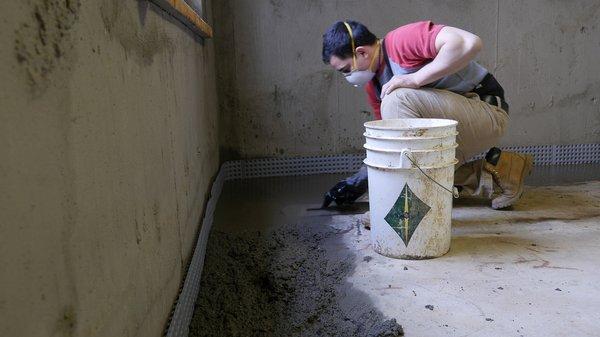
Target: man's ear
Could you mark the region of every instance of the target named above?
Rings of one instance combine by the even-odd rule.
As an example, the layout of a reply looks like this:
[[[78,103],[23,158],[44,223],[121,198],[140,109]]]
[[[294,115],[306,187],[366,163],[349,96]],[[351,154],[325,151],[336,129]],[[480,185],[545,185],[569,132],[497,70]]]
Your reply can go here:
[[[368,55],[368,49],[364,46],[360,46],[356,48],[356,54],[364,57],[367,53]]]

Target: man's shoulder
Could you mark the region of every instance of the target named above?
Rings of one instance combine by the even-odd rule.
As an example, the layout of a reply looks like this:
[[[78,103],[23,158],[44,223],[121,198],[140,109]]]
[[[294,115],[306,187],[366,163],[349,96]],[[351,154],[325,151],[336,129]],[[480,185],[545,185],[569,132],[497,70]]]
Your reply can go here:
[[[427,31],[433,28],[436,25],[430,20],[424,20],[406,24],[399,27],[389,32],[386,36],[394,37],[405,36],[409,36],[417,31]]]
[[[419,67],[428,62],[436,56],[435,39],[437,35],[444,25],[436,24],[429,20],[410,23],[397,28],[386,35],[385,40],[386,51],[390,60],[404,68],[411,68]]]

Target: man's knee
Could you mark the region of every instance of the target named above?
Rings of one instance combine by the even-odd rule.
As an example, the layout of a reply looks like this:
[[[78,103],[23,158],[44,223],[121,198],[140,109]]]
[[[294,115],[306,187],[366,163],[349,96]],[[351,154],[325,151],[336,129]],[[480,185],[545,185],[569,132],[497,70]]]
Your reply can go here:
[[[407,105],[407,106],[413,104],[416,100],[422,89],[398,88],[393,91],[389,94],[384,97],[382,101],[382,105],[392,105],[396,104]]]
[[[400,118],[416,118],[420,117],[418,113],[418,103],[419,89],[402,88],[398,88],[383,98],[381,105],[381,113],[383,119]]]

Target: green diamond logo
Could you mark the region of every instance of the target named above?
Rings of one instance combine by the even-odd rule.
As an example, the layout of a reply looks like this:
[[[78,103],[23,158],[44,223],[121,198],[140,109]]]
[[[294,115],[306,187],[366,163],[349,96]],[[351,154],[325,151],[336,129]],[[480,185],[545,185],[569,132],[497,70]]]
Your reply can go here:
[[[430,207],[417,197],[406,183],[404,188],[392,207],[384,219],[399,235],[407,247],[413,234],[421,221],[429,211]]]

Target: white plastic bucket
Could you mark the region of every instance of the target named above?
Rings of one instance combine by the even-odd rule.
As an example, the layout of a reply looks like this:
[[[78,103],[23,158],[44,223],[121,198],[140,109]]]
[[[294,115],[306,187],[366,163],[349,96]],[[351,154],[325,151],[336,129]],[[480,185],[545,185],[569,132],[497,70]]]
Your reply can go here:
[[[458,122],[446,119],[433,119],[421,118],[411,119],[407,118],[405,119],[390,119],[368,122],[364,124],[367,136],[380,137],[394,137],[398,138],[407,137],[415,137],[420,138],[449,136],[456,133],[456,126]]]
[[[396,137],[372,136],[366,132],[364,134],[366,141],[365,145],[377,148],[384,149],[388,148],[395,149],[399,147],[408,148],[413,150],[426,149],[436,149],[449,147],[455,144],[457,132],[456,132],[446,136],[430,137]]]
[[[400,150],[384,149],[377,148],[366,143],[364,146],[367,151],[367,157],[364,162],[368,165],[383,168],[408,168],[427,167],[443,167],[454,163],[455,159],[455,154],[456,144],[443,148],[432,150],[413,150],[409,148],[401,148]]]
[[[390,119],[365,123],[367,157],[364,161],[368,168],[370,213],[371,221],[371,239],[374,250],[383,255],[396,258],[411,259],[423,259],[443,256],[450,249],[452,198],[456,144],[456,121],[441,119]]]

